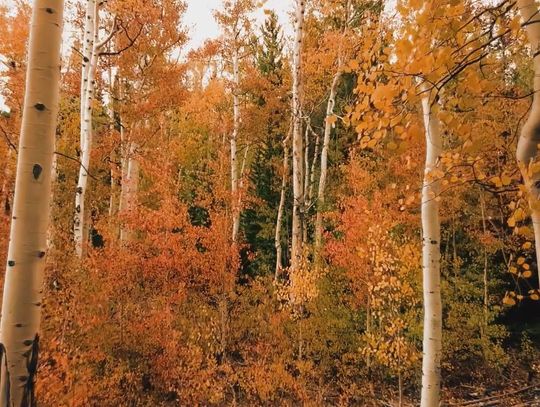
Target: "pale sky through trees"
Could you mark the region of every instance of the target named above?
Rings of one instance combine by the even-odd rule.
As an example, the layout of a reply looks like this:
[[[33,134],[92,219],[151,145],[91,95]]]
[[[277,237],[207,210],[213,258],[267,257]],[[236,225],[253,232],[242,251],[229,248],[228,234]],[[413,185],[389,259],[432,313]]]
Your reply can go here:
[[[220,8],[222,0],[188,0],[188,10],[185,18],[185,22],[190,28],[191,41],[189,46],[198,47],[207,39],[219,36],[219,27],[213,17],[213,10]],[[293,0],[268,0],[263,9],[272,9],[276,11],[283,26],[286,32],[290,32],[291,25],[289,19],[288,12],[293,9]],[[258,21],[264,20],[264,15],[261,8],[261,12],[257,16]]]
[[[222,0],[187,0],[188,8],[184,19],[184,23],[189,29],[190,40],[188,44],[188,49],[196,48],[203,44],[205,40],[215,38],[220,35],[220,29],[213,16],[213,11],[221,7]],[[280,22],[284,28],[286,34],[291,32],[292,27],[288,14],[294,5],[292,0],[268,0],[264,6],[256,16],[258,22],[262,22],[264,19],[263,9],[272,9],[276,11],[279,17]],[[13,5],[13,0],[0,0],[0,5],[7,4],[8,7]],[[0,109],[5,109],[2,97],[0,95]],[[64,40],[69,37],[69,33],[64,33]]]

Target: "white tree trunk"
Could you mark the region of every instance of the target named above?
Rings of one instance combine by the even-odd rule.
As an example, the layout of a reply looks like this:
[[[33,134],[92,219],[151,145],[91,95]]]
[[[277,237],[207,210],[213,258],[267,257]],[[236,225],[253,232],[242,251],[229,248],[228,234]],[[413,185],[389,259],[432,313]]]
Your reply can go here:
[[[85,201],[88,182],[91,150],[92,149],[93,127],[92,117],[95,86],[95,77],[99,55],[98,33],[99,29],[99,6],[97,2],[93,1],[93,10],[88,10],[89,14],[86,16],[86,20],[92,20],[93,26],[89,32],[85,32],[85,49],[87,42],[91,50],[91,54],[87,66],[83,66],[83,72],[86,76],[82,78],[82,83],[81,87],[85,89],[81,101],[81,151],[79,173],[75,199],[74,232],[75,251],[79,259],[83,257],[86,249],[85,226]]]
[[[310,131],[316,139],[313,159],[311,165],[310,175],[309,188],[308,196],[307,198],[310,206],[313,202],[316,173],[316,167],[319,156],[320,144],[320,135],[317,133],[310,127]]]
[[[305,7],[305,0],[296,0],[296,12],[295,39],[293,57],[293,73],[292,102],[293,126],[292,154],[293,182],[293,205],[292,228],[291,267],[294,270],[299,267],[303,253],[304,200],[305,202],[303,183],[303,144],[301,118],[301,101],[300,97],[301,83],[301,61]]]
[[[309,205],[309,192],[311,173],[311,169],[309,157],[310,149],[310,141],[309,139],[311,123],[311,120],[308,116],[305,123],[304,142],[304,180],[303,184],[304,190],[304,204],[306,209]],[[306,241],[306,232],[304,229],[304,241]]]
[[[308,197],[309,197],[310,173],[310,165],[309,156],[310,148],[309,135],[310,119],[306,118],[306,124],[304,134],[304,164],[303,173],[304,177],[303,184],[303,205],[302,214],[303,212],[302,235],[303,233],[302,239],[303,243],[308,242],[308,234],[307,221],[309,204],[310,204]]]
[[[338,66],[338,70],[334,76],[331,85],[329,98],[327,104],[325,125],[323,143],[321,154],[321,167],[318,192],[317,201],[317,208],[315,230],[315,250],[318,258],[322,243],[322,235],[323,229],[322,212],[324,208],[325,200],[325,193],[327,180],[328,158],[328,152],[330,143],[330,139],[333,126],[333,122],[331,119],[334,114],[335,102],[338,87],[341,76],[341,66]]]
[[[431,101],[426,88],[422,87],[423,94],[422,101],[426,140],[426,159],[422,195],[421,215],[422,219],[422,246],[424,313],[422,379],[421,407],[438,407],[440,402],[440,385],[441,381],[440,364],[442,349],[442,310],[440,286],[440,225],[438,197],[440,193],[441,181],[433,178],[433,170],[439,165],[439,158],[442,152],[442,140],[439,119],[431,113]]]
[[[237,243],[240,226],[240,208],[239,185],[237,147],[237,143],[240,125],[240,113],[239,88],[238,90],[240,80],[238,47],[236,45],[233,54],[233,79],[234,83],[233,96],[233,129],[230,140],[231,179],[232,209],[233,224],[232,231],[232,242]]]
[[[45,260],[51,196],[51,179],[59,96],[60,62],[60,53],[63,17],[63,0],[34,0],[31,21],[25,96],[20,140],[13,211],[0,326],[0,406],[34,406],[34,383],[37,366],[40,318],[41,314]]]
[[[286,193],[287,181],[289,174],[289,141],[291,137],[292,129],[292,122],[288,135],[283,141],[283,165],[282,170],[283,170],[280,196],[280,200],[278,208],[278,212],[276,221],[275,234],[276,262],[274,279],[277,282],[280,276],[280,274],[283,268],[283,261],[282,263],[283,251],[281,241],[284,207],[285,207]]]
[[[534,64],[533,102],[529,116],[521,131],[516,154],[519,165],[524,178],[526,187],[529,193],[529,202],[530,206],[535,238],[535,245],[537,260],[539,264],[540,254],[540,164],[538,160],[539,156],[540,130],[540,24],[540,17],[538,5],[534,0],[518,0],[517,5],[525,25],[529,41],[533,52]],[[538,267],[538,273],[540,279],[540,267]]]
[[[82,57],[81,83],[80,98],[80,117],[81,121],[80,140],[80,146],[82,147],[84,143],[83,118],[86,112],[86,96],[88,80],[88,75],[93,47],[95,22],[96,0],[86,0],[86,9],[83,28],[83,36],[81,53]]]

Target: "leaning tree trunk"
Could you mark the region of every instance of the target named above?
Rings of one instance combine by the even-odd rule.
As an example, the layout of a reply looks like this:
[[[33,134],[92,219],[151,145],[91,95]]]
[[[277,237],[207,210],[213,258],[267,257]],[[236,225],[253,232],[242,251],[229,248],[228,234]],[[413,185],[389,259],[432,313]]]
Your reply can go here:
[[[292,228],[291,267],[294,271],[299,267],[303,253],[304,201],[303,174],[303,144],[301,118],[301,103],[300,99],[301,77],[301,60],[305,6],[304,0],[296,0],[296,16],[295,39],[293,61],[292,113],[293,117],[292,163],[293,171],[293,205]]]
[[[25,99],[19,148],[14,203],[0,326],[0,346],[1,354],[0,377],[0,406],[35,406],[34,384],[37,365],[39,333],[43,287],[43,279],[51,198],[51,169],[53,161],[56,123],[58,108],[60,68],[60,52],[63,16],[63,0],[35,0],[31,22]]]
[[[87,56],[83,54],[83,68],[81,81],[82,83],[81,88],[83,92],[81,96],[81,132],[80,143],[81,152],[79,172],[75,201],[74,230],[74,234],[75,250],[78,257],[82,258],[84,254],[86,240],[85,237],[85,201],[88,182],[90,159],[92,144],[93,128],[92,117],[95,86],[95,76],[97,67],[99,52],[98,44],[99,18],[99,7],[98,3],[94,1],[90,1],[85,19],[93,21],[93,26],[89,31],[85,31],[85,42],[83,50],[86,52],[86,47],[90,48],[90,56],[87,62]],[[94,10],[90,10],[92,5]]]
[[[286,198],[287,180],[289,176],[289,141],[291,137],[292,129],[292,123],[287,135],[283,142],[283,154],[282,181],[280,195],[280,200],[278,208],[275,231],[275,241],[276,257],[275,274],[274,276],[275,282],[278,282],[283,266],[282,230],[283,226],[283,218]]]
[[[317,206],[315,230],[315,250],[317,257],[317,263],[319,263],[320,252],[322,245],[322,236],[323,228],[322,211],[324,210],[326,185],[327,181],[328,157],[328,153],[333,123],[332,118],[334,114],[334,110],[337,90],[341,75],[341,67],[339,66],[332,81],[329,98],[327,104],[325,125],[323,143],[321,154],[321,165],[317,202]]]
[[[442,150],[442,140],[438,118],[432,114],[430,97],[427,89],[423,88],[424,95],[422,101],[426,140],[426,158],[421,207],[422,229],[423,286],[424,306],[423,350],[422,381],[421,407],[438,407],[440,402],[440,363],[442,348],[442,311],[440,285],[440,225],[438,195],[440,194],[440,180],[434,179],[433,172],[437,167]]]
[[[540,253],[540,164],[538,160],[539,154],[540,132],[540,41],[540,18],[538,6],[535,0],[518,0],[517,4],[524,22],[533,53],[534,63],[533,103],[529,116],[521,131],[517,149],[517,158],[525,183],[528,193],[535,238],[535,246],[537,259],[539,259]],[[540,280],[540,267],[538,267],[538,274]]]

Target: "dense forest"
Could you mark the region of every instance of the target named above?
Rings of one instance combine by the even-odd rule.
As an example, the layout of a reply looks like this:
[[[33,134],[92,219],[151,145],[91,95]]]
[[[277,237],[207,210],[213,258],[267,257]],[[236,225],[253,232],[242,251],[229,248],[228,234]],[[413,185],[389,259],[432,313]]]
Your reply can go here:
[[[188,44],[194,28],[184,19],[191,0],[0,0],[0,235],[0,263],[5,264],[0,332],[0,407],[59,406],[493,406],[540,406],[540,292],[539,287],[540,219],[540,19],[540,5],[534,0],[283,0],[290,24],[259,0],[223,0],[213,14],[222,35],[194,48]]]

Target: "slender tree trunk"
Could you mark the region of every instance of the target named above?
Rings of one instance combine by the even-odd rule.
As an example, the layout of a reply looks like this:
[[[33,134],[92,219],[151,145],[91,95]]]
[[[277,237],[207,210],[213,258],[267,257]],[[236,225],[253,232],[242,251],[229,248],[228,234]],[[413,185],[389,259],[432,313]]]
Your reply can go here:
[[[530,206],[535,238],[535,246],[537,259],[537,263],[540,264],[540,233],[540,167],[538,163],[540,136],[540,50],[540,17],[538,5],[534,0],[518,0],[517,5],[522,17],[533,53],[534,65],[533,102],[529,116],[521,131],[516,154],[518,162],[524,178],[526,187],[529,193],[529,202]],[[538,274],[540,280],[540,267],[538,267]]]
[[[117,214],[117,205],[116,201],[117,197],[117,173],[115,164],[117,157],[117,153],[115,148],[113,148],[110,158],[110,163],[111,167],[110,171],[111,183],[110,195],[109,210],[109,215],[111,218]],[[115,132],[115,113],[114,109],[115,91],[115,77],[112,70],[112,68],[109,64],[108,73],[108,95],[109,99],[107,109],[107,113],[109,117],[109,130],[112,138]]]
[[[341,76],[341,67],[339,67],[333,78],[330,90],[330,93],[327,105],[326,114],[323,143],[321,154],[321,167],[317,200],[317,208],[315,230],[315,250],[317,258],[317,263],[319,263],[320,252],[322,245],[323,221],[323,213],[326,195],[325,194],[327,180],[328,158],[328,152],[333,124],[331,119],[334,114],[335,101],[337,90]]]
[[[295,39],[293,61],[293,78],[292,101],[293,127],[293,137],[292,144],[293,156],[292,160],[293,174],[293,205],[292,228],[291,267],[294,270],[298,269],[303,253],[303,244],[304,208],[303,171],[303,146],[301,116],[301,102],[300,98],[301,80],[301,61],[305,7],[304,0],[296,0],[296,16]]]
[[[278,281],[281,271],[283,268],[283,253],[281,240],[283,221],[283,216],[286,198],[286,194],[287,180],[289,176],[289,141],[291,137],[293,127],[291,122],[291,125],[288,135],[283,141],[283,169],[280,199],[276,223],[275,234],[276,262],[275,273],[274,277],[276,282]]]
[[[88,182],[88,175],[92,145],[93,131],[92,115],[95,86],[95,77],[99,54],[98,42],[99,20],[99,4],[94,1],[90,1],[89,6],[93,3],[93,10],[89,10],[85,20],[92,20],[93,26],[90,32],[85,32],[85,41],[91,43],[87,45],[91,50],[91,55],[87,64],[83,65],[83,72],[86,76],[81,79],[83,83],[81,86],[84,90],[81,101],[81,164],[79,168],[79,173],[75,200],[74,233],[75,250],[78,257],[83,258],[86,248],[86,241],[85,237],[86,233],[85,214],[85,201]],[[86,56],[82,55],[85,61]]]
[[[34,0],[31,22],[25,97],[17,169],[13,214],[11,226],[7,267],[5,276],[0,335],[1,360],[0,365],[0,406],[35,406],[34,386],[38,354],[39,330],[43,289],[43,279],[51,198],[51,170],[54,153],[56,122],[58,110],[60,67],[60,52],[63,17],[63,0]]]
[[[311,165],[309,185],[308,200],[310,206],[313,202],[316,172],[316,168],[317,162],[319,156],[320,144],[320,135],[314,132],[312,128],[310,128],[311,133],[314,135],[316,140],[313,159]]]
[[[440,192],[440,181],[433,179],[432,172],[438,165],[440,156],[442,152],[442,139],[440,129],[440,124],[436,116],[432,115],[429,93],[425,92],[422,102],[426,139],[426,155],[425,172],[422,193],[421,215],[422,219],[423,275],[424,310],[423,351],[421,407],[438,407],[440,403],[440,364],[442,348],[442,309],[440,287],[440,224],[438,196]]]
[[[230,141],[231,169],[231,177],[232,207],[233,219],[232,242],[237,243],[240,226],[239,186],[237,147],[237,142],[240,125],[240,104],[238,91],[239,83],[239,61],[238,48],[235,47],[233,58],[233,79],[234,83],[233,98],[233,130]]]
[[[303,189],[304,207],[302,211],[303,215],[303,219],[302,230],[303,236],[302,238],[304,243],[308,241],[308,233],[307,222],[309,202],[308,199],[309,190],[310,172],[310,166],[309,153],[310,149],[309,136],[310,119],[308,118],[306,121],[306,127],[304,133],[304,142],[305,146],[304,153],[304,168],[303,170],[304,174]]]
[[[308,198],[309,194],[309,190],[311,174],[310,159],[309,161],[310,145],[309,136],[310,132],[311,122],[310,118],[308,117],[305,124],[304,139],[305,146],[304,151],[304,190],[303,192],[306,209],[309,204]]]

